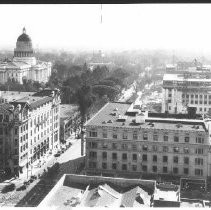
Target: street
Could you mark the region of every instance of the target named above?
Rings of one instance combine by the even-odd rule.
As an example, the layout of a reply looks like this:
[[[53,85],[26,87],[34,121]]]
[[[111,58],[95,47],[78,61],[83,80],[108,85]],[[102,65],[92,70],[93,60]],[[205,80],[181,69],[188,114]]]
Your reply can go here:
[[[5,194],[0,193],[0,206],[34,206],[38,205],[41,201],[53,187],[64,173],[73,173],[77,170],[78,165],[76,161],[81,157],[80,151],[81,153],[80,145],[81,147],[81,140],[79,139],[73,139],[72,144],[72,146],[63,153],[62,152],[61,156],[52,158],[49,162],[43,165],[40,169],[36,171],[36,174],[40,173],[40,174],[50,166],[55,162],[59,162],[60,164],[60,168],[59,172],[56,176],[51,179],[48,178],[38,179],[29,185],[26,190],[21,191],[17,191],[15,190],[11,192],[9,192]],[[23,180],[17,180],[19,179],[13,181],[17,186],[18,182],[22,184],[23,184]]]

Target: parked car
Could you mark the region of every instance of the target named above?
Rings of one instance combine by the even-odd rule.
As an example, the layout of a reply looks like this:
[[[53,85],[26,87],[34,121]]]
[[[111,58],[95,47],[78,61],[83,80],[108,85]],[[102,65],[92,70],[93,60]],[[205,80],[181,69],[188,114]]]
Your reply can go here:
[[[12,183],[8,185],[7,185],[3,188],[1,192],[4,193],[6,193],[14,190],[15,189],[15,185],[16,184]]]
[[[58,153],[57,153],[53,156],[58,157],[62,154]]]
[[[27,187],[24,185],[23,185],[19,187],[15,190],[17,191],[21,191],[26,189]]]

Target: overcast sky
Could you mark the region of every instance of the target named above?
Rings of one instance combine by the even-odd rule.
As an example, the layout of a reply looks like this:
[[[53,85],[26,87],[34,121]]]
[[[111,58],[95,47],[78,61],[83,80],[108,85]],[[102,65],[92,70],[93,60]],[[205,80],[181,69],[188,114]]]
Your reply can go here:
[[[22,33],[22,28],[26,26],[26,31],[32,39],[34,47],[39,47],[40,49],[49,48],[66,49],[75,50],[79,49],[84,50],[88,49],[93,50],[104,49],[118,50],[143,49],[168,49],[175,50],[182,49],[204,53],[211,52],[211,4],[141,4],[119,5],[102,5],[102,14],[103,20],[102,24],[100,23],[101,15],[101,4],[79,5],[8,5],[4,5],[0,4],[0,11],[1,28],[0,39],[0,48],[8,47],[13,50],[18,36]]]

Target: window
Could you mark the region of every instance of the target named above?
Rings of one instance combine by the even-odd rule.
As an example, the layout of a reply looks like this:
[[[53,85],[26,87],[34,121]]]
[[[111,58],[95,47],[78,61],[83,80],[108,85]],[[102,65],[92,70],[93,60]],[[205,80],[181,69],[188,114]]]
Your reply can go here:
[[[174,147],[173,149],[174,153],[178,153],[179,152],[179,148],[178,147]]]
[[[143,140],[148,140],[148,136],[147,132],[144,132],[143,135]]]
[[[163,173],[167,173],[168,171],[167,167],[163,167]]]
[[[122,170],[127,170],[127,165],[126,164],[122,164]]]
[[[164,141],[168,141],[168,135],[165,134],[164,137]]]
[[[203,159],[201,158],[195,158],[195,165],[203,165]]]
[[[0,127],[0,135],[3,135],[3,129],[4,128]]]
[[[136,162],[137,160],[137,154],[133,154],[132,156],[132,160]]]
[[[155,134],[153,136],[153,141],[158,141],[158,136],[159,135]]]
[[[137,165],[132,165],[132,169],[133,171],[137,171]]]
[[[116,170],[117,168],[117,164],[116,163],[112,163],[112,169]]]
[[[147,165],[142,165],[142,170],[145,172],[147,172]]]
[[[117,160],[117,153],[112,153],[112,158],[113,160]]]
[[[157,155],[153,155],[153,162],[157,162]]]
[[[136,140],[138,139],[138,135],[137,132],[134,132],[133,135],[133,139]]]
[[[108,148],[108,144],[104,142],[103,144],[102,142],[102,147],[103,149],[107,149]]]
[[[173,173],[176,174],[178,174],[178,168],[176,167],[173,168]]]
[[[107,152],[103,152],[102,154],[102,158],[105,159],[107,159]]]
[[[132,149],[136,151],[137,149],[137,145],[136,144],[132,144]]]
[[[198,154],[203,154],[203,148],[196,148],[195,153]]]
[[[152,170],[155,174],[157,171],[157,166],[152,166]]]
[[[117,143],[112,143],[112,147],[113,149],[117,149]]]
[[[97,132],[95,131],[90,131],[89,134],[90,137],[97,137]]]
[[[97,158],[97,152],[91,151],[89,153],[89,157],[92,158]]]
[[[173,158],[173,162],[176,163],[178,163],[178,156],[174,156]]]
[[[201,169],[195,169],[195,175],[199,176],[203,176],[203,170]]]
[[[163,152],[168,152],[168,147],[167,146],[163,146]]]
[[[15,135],[19,134],[18,133],[18,128],[15,128]]]
[[[98,144],[97,142],[89,142],[90,144],[90,148],[97,148]]]
[[[143,161],[147,161],[147,156],[148,155],[144,154],[142,156]]]
[[[167,163],[168,161],[168,156],[163,156],[163,162]]]
[[[15,156],[16,155],[18,155],[18,150],[16,148],[14,151]]]
[[[123,135],[123,139],[127,139],[128,137],[127,133],[124,132]]]
[[[18,165],[18,160],[16,159],[14,159],[14,165]]]
[[[186,136],[185,138],[185,142],[188,143],[189,141],[189,136]]]
[[[187,154],[189,153],[189,148],[185,147],[187,148],[184,148],[184,153]]]
[[[184,157],[184,164],[189,164],[189,157]]]
[[[107,138],[107,132],[105,131],[103,131],[103,138]]]
[[[143,145],[142,147],[143,151],[147,151],[148,150],[148,146],[147,145]]]
[[[104,163],[102,163],[102,168],[105,169],[107,169],[107,163],[102,162]]]
[[[123,153],[122,156],[122,160],[127,160],[127,153]]]
[[[154,145],[153,144],[152,149],[154,152],[157,151],[157,147],[158,146]]]
[[[15,139],[15,146],[18,146],[18,139]]]
[[[204,141],[204,138],[200,137],[196,137],[196,143],[202,143],[203,145]]]
[[[117,134],[115,133],[113,133],[113,139],[117,139]]]
[[[97,165],[96,162],[89,162],[89,168],[96,168]]]
[[[179,142],[179,137],[178,136],[174,136],[174,142]]]
[[[188,175],[189,173],[189,169],[188,168],[184,168],[184,174]]]
[[[122,144],[122,149],[124,150],[128,148],[127,144]]]

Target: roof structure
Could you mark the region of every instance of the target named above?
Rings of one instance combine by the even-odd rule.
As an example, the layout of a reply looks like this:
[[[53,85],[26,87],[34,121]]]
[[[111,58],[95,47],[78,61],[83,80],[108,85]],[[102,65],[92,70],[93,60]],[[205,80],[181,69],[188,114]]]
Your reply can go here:
[[[141,112],[139,114],[137,109],[131,110],[131,104],[125,103],[114,102],[112,103],[108,103],[85,124],[85,126],[93,126],[114,127],[129,128],[160,129],[165,129],[183,131],[207,131],[203,120],[197,119],[178,119],[174,116],[166,118],[162,118],[164,117],[157,115],[151,117],[145,113],[143,117]],[[142,122],[137,123],[137,117],[144,118]]]

